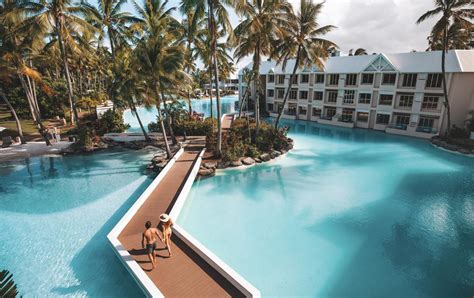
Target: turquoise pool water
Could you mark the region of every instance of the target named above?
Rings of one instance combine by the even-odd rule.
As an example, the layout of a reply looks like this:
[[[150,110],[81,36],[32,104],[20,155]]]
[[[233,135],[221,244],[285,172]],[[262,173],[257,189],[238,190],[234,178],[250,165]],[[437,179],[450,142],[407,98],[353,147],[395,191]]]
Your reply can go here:
[[[373,131],[336,128],[303,122],[290,122],[290,136],[295,139],[295,149],[280,159],[244,170],[234,169],[222,172],[214,178],[198,180],[194,185],[178,221],[184,228],[260,290],[264,296],[365,297],[472,297],[474,290],[474,159],[455,155],[433,148],[427,141],[395,136]]]
[[[209,99],[193,99],[191,102],[192,109],[198,113],[203,113],[206,117],[210,117],[211,104]],[[138,113],[147,130],[147,125],[151,122],[156,122],[157,109],[153,107],[149,110],[143,108],[137,108]],[[235,111],[235,102],[238,101],[238,96],[233,95],[231,96],[225,96],[221,98],[221,108],[222,114],[227,113],[231,113]],[[124,111],[124,122],[130,124],[131,128],[127,131],[132,132],[140,132],[141,130],[138,121],[134,115],[132,114],[130,110]],[[216,105],[215,98],[213,98],[213,116],[217,117]],[[184,101],[186,104],[185,108],[188,109],[187,103],[188,102]]]
[[[21,294],[25,297],[65,296],[78,297],[142,297],[142,293],[107,243],[106,236],[118,221],[149,184],[152,180],[142,173],[151,155],[138,151],[109,151],[90,155],[72,156],[45,156],[0,164],[0,269],[8,269],[13,273]]]

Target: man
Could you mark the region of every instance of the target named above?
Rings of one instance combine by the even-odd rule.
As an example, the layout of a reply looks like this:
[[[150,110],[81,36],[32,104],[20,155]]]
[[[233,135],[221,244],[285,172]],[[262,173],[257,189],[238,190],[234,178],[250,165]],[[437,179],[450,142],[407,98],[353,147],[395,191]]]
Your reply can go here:
[[[151,228],[152,225],[150,221],[146,221],[145,226],[146,230],[143,232],[142,241],[142,245],[143,249],[146,249],[146,252],[152,264],[152,270],[157,267],[156,266],[156,257],[154,251],[156,248],[156,242],[159,237],[160,237],[158,233],[158,229],[154,228]]]

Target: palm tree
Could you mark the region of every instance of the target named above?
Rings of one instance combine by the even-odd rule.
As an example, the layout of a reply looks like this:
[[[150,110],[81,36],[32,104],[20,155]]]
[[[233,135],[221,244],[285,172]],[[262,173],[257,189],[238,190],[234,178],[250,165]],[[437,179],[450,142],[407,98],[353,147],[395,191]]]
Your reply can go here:
[[[357,48],[354,53],[354,49],[350,49],[349,52],[349,56],[355,56],[364,55],[368,55],[367,51],[363,48]]]
[[[437,21],[432,29],[431,35],[436,36],[441,36],[442,44],[441,66],[443,81],[444,100],[447,116],[447,135],[449,138],[451,131],[451,119],[450,106],[447,89],[446,78],[446,69],[445,65],[446,55],[449,49],[449,40],[448,35],[450,27],[455,23],[464,28],[470,28],[474,25],[467,19],[472,19],[474,15],[474,10],[471,8],[472,0],[435,0],[435,8],[426,12],[417,20],[417,24],[419,24],[430,18],[434,17],[441,14],[441,18]]]
[[[185,18],[181,21],[180,32],[180,42],[184,44],[186,48],[185,61],[185,71],[190,75],[195,69],[195,65],[193,57],[194,50],[193,46],[195,43],[196,36],[199,35],[201,30],[204,30],[199,27],[199,21],[197,17],[193,11],[186,11],[185,14]],[[185,94],[188,102],[188,107],[189,117],[192,113],[191,96],[191,86],[185,86],[186,90]]]
[[[171,158],[171,154],[164,124],[164,118],[161,111],[161,105],[165,99],[163,96],[166,85],[170,77],[174,76],[178,72],[183,69],[185,48],[181,45],[177,44],[176,40],[178,36],[178,23],[170,14],[173,9],[166,9],[167,1],[153,0],[146,1],[144,9],[136,4],[138,12],[143,21],[143,25],[145,29],[145,35],[136,48],[135,55],[137,62],[138,74],[146,88],[146,95],[154,97],[158,113],[158,118],[161,128],[168,158]]]
[[[98,7],[86,2],[80,3],[86,11],[86,20],[88,21],[98,28],[99,33],[98,40],[98,48],[102,47],[103,41],[106,35],[109,39],[112,58],[115,59],[115,54],[118,47],[127,43],[127,38],[130,34],[130,30],[129,25],[137,24],[140,20],[128,12],[122,12],[121,8],[126,1],[120,0],[98,0]]]
[[[470,43],[473,32],[473,28],[466,28],[462,26],[458,23],[454,23],[449,27],[447,36],[448,44],[448,49],[452,50],[453,49],[470,49],[471,47]],[[427,38],[429,45],[427,51],[432,51],[443,50],[443,41],[442,34],[434,35],[433,33]]]
[[[9,101],[2,88],[0,86],[0,96],[6,104],[9,109],[10,109],[11,113],[13,116],[14,117],[18,132],[21,142],[21,144],[26,144],[26,141],[25,141],[22,128],[21,123],[14,108]]]
[[[114,94],[113,98],[127,104],[137,119],[146,141],[151,141],[151,140],[145,128],[137,111],[136,104],[141,102],[144,95],[144,91],[143,86],[141,86],[133,65],[132,51],[128,49],[122,49],[116,53],[116,57],[112,66],[112,72],[115,78],[114,84],[111,88],[115,94]],[[113,106],[116,106],[115,101]]]
[[[212,39],[209,35],[209,32],[204,30],[200,30],[197,35],[195,41],[194,55],[193,59],[199,59],[203,62],[204,66],[208,73],[210,90],[210,100],[211,108],[210,113],[212,119],[213,116],[213,99],[212,95],[213,83],[213,71],[214,63],[213,61],[214,57],[211,52],[210,44]],[[225,42],[217,42],[216,52],[217,64],[219,65],[220,69],[224,76],[228,74],[231,69],[231,63],[232,59],[229,53],[229,43]],[[218,36],[218,40],[225,37],[221,31]],[[206,19],[202,21],[203,25],[208,23]]]
[[[318,22],[318,17],[321,12],[324,2],[316,4],[309,0],[301,0],[299,12],[288,14],[288,26],[284,27],[286,31],[285,38],[277,44],[276,49],[277,61],[282,64],[284,70],[289,59],[295,59],[295,62],[287,91],[286,91],[283,103],[283,107],[285,107],[293,82],[297,69],[300,68],[309,67],[314,64],[320,69],[324,69],[323,61],[327,59],[329,55],[329,49],[337,46],[332,42],[319,37],[326,34],[335,28],[333,25],[320,26]],[[275,122],[275,128],[278,128],[279,121],[283,113],[283,109],[281,109]]]
[[[184,12],[194,11],[196,17],[203,19],[207,12],[208,28],[209,35],[211,39],[210,44],[211,57],[210,59],[213,65],[213,74],[216,87],[216,96],[218,132],[216,153],[219,157],[222,153],[222,128],[220,119],[221,115],[220,93],[219,86],[219,61],[217,56],[218,40],[219,32],[218,28],[220,25],[220,34],[229,34],[232,40],[233,34],[232,28],[227,10],[227,7],[231,5],[234,1],[228,0],[182,0],[181,9]]]
[[[36,82],[40,83],[44,90],[49,92],[48,88],[43,82],[39,73],[31,68],[31,60],[29,66],[25,61],[25,57],[29,59],[31,58],[31,51],[36,47],[38,40],[28,35],[22,28],[27,13],[21,7],[17,1],[8,0],[0,4],[0,79],[4,82],[11,81],[14,76],[18,78],[25,93],[32,118],[37,127],[39,132],[44,138],[46,145],[51,145],[42,122],[39,106],[36,97]],[[4,95],[3,100],[10,106],[7,97]],[[18,127],[20,122],[16,119]],[[12,113],[15,114],[12,106]],[[21,129],[19,125],[19,134]]]
[[[78,16],[87,12],[82,6],[78,6],[72,5],[72,0],[31,0],[29,1],[21,1],[20,5],[34,15],[27,23],[33,27],[42,27],[44,31],[52,31],[57,39],[61,55],[68,92],[68,96],[71,112],[71,124],[75,124],[80,127],[75,101],[73,87],[68,59],[68,47],[75,48],[75,43],[72,35],[81,35],[76,32],[78,29],[82,31],[95,31],[95,27]]]
[[[237,46],[234,55],[238,61],[247,56],[253,55],[252,76],[256,92],[255,103],[256,131],[255,129],[254,142],[258,136],[260,125],[260,93],[262,88],[260,78],[260,67],[262,56],[267,56],[272,57],[274,53],[274,49],[273,45],[277,40],[284,38],[284,32],[283,28],[287,26],[287,17],[292,11],[292,7],[290,3],[285,0],[268,0],[270,1],[256,0],[249,1],[239,0],[235,5],[237,13],[245,19],[235,28],[235,33],[237,40]]]

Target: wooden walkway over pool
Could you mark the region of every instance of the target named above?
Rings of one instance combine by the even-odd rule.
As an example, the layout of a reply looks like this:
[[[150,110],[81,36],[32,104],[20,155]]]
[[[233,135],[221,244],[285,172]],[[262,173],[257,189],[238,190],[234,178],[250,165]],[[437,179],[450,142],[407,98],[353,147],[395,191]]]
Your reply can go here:
[[[151,270],[152,266],[141,243],[145,222],[150,220],[155,227],[159,221],[158,217],[162,213],[169,213],[175,222],[178,213],[171,209],[177,205],[179,210],[182,206],[184,200],[180,194],[188,190],[195,178],[195,168],[199,169],[205,141],[201,136],[190,140],[183,150],[177,153],[173,164],[165,168],[129,211],[108,236],[117,253],[144,291],[149,296],[184,297],[234,297],[257,296],[261,294],[241,277],[189,235],[176,224],[173,229],[172,244],[172,257],[168,259],[168,253],[161,241],[158,241],[157,258],[157,268]],[[154,291],[153,286],[158,290]]]

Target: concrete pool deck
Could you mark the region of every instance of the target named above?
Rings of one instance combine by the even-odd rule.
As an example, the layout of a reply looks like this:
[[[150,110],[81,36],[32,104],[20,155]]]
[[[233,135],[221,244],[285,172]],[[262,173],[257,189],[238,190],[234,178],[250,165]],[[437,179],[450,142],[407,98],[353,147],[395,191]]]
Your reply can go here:
[[[170,259],[164,245],[160,241],[156,251],[158,258],[157,268],[153,270],[141,243],[144,224],[149,219],[155,227],[158,223],[160,213],[167,212],[175,222],[183,205],[190,188],[197,174],[204,151],[205,140],[201,137],[194,137],[185,145],[185,149],[181,149],[109,234],[108,238],[115,251],[147,296],[158,297],[162,296],[177,297],[203,296],[234,297],[260,297],[259,291],[252,286],[190,235],[175,223],[173,228],[172,247],[173,254]]]

